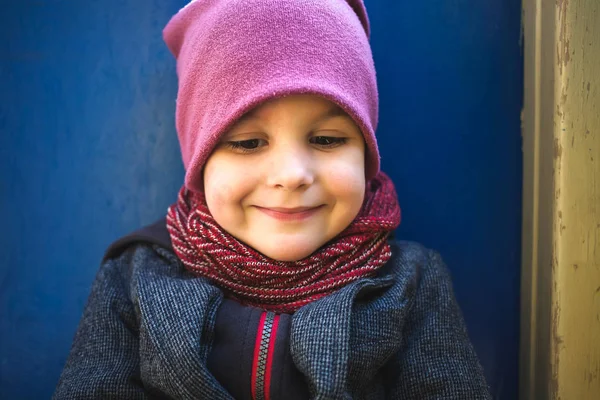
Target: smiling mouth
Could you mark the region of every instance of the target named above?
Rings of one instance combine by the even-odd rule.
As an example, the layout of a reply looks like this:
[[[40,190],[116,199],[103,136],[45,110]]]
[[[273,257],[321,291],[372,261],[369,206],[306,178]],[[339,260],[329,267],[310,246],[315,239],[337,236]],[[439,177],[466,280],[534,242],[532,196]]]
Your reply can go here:
[[[315,207],[308,207],[286,208],[268,208],[256,206],[257,209],[266,214],[276,219],[283,221],[298,221],[303,220],[310,217],[319,211],[324,206],[322,205]]]

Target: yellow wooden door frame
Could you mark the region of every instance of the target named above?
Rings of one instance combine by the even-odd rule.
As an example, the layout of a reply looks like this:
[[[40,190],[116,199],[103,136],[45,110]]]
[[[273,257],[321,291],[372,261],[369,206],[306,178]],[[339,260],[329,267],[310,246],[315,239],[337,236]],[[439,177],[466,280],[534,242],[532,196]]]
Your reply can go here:
[[[523,191],[522,287],[520,370],[520,399],[600,400],[600,0],[523,0],[523,11],[525,82],[524,107],[522,116],[524,168]]]

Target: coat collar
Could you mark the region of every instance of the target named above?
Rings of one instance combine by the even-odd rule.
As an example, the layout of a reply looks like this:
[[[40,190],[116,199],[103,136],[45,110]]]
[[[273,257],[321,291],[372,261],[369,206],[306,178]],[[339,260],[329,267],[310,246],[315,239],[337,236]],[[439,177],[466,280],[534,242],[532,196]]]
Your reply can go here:
[[[402,262],[397,251],[393,251],[393,256],[378,276],[355,281],[333,294],[302,307],[293,315],[290,337],[290,350],[295,364],[307,378],[312,395],[321,398],[344,398],[365,389],[388,359],[399,350],[403,340],[403,324],[412,306],[416,284],[416,276],[402,273]],[[161,376],[147,376],[151,381],[168,381],[167,392],[176,398],[193,398],[192,393],[203,393],[207,399],[231,399],[207,368],[206,363],[212,343],[216,313],[223,299],[222,292],[203,278],[194,277],[185,272],[173,254],[165,252],[162,258],[148,256],[135,262],[140,267],[134,280],[134,299],[140,315],[140,352],[146,358],[141,360],[142,375],[160,372]]]
[[[232,399],[208,370],[206,363],[213,339],[215,316],[223,297],[221,291],[202,278],[194,277],[185,272],[172,254],[171,262],[158,257],[147,257],[143,260],[136,260],[136,265],[140,266],[137,272],[135,296],[134,300],[139,308],[140,322],[140,366],[143,380],[160,383],[160,389],[174,398],[183,399],[193,399],[202,393],[202,398],[219,399]]]
[[[290,342],[292,355],[297,366],[308,379],[311,393],[319,398],[349,398],[365,389],[388,359],[400,349],[403,339],[403,324],[413,304],[416,277],[411,274],[402,275],[402,263],[396,251],[395,254],[379,277],[359,280],[350,284],[334,294],[314,302],[298,310],[293,316]]]

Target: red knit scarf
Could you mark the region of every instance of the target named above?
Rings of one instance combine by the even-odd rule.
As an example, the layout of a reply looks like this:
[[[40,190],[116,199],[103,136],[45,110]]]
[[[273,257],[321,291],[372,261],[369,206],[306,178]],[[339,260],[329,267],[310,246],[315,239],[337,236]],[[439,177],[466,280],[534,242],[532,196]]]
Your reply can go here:
[[[368,182],[363,205],[358,215],[350,225],[335,238],[304,259],[291,262],[278,261],[267,257],[237,239],[225,231],[216,223],[208,209],[203,194],[192,192],[182,188],[176,203],[170,206],[167,217],[167,225],[175,252],[189,271],[212,280],[229,296],[243,303],[270,311],[291,313],[306,304],[328,295],[357,279],[372,275],[389,260],[392,254],[386,238],[400,223],[400,210],[393,182],[381,171],[375,178]]]

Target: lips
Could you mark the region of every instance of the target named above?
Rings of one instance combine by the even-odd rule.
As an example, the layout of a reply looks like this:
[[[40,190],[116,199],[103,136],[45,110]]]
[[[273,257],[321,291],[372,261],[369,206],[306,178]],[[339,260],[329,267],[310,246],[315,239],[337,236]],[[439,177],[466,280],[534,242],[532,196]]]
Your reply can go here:
[[[293,208],[273,207],[261,207],[257,206],[256,208],[262,212],[270,216],[279,220],[286,221],[297,221],[305,219],[310,217],[318,212],[323,206],[311,207],[297,207]]]
[[[264,209],[267,209],[278,212],[291,214],[298,213],[306,211],[317,208],[318,207],[299,207],[293,208],[273,207],[268,207]]]

